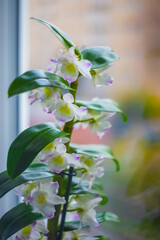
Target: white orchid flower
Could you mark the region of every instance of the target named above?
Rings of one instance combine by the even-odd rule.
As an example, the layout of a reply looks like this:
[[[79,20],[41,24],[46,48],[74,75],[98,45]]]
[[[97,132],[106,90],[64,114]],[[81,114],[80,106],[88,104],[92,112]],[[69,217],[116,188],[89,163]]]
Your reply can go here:
[[[75,47],[73,47],[68,50],[68,52],[60,49],[58,59],[52,58],[54,59],[51,59],[52,64],[50,65],[48,70],[52,72],[61,76],[70,83],[76,81],[79,75],[79,73],[83,74],[81,75],[90,79],[91,79],[91,73],[90,75],[91,66],[91,62],[85,59],[79,60],[74,51],[75,49]]]
[[[92,82],[94,86],[98,87],[104,85],[108,86],[112,84],[114,79],[113,78],[112,76],[105,71],[106,70],[112,66],[111,64],[109,65],[107,65],[97,69],[91,70]]]
[[[89,236],[87,232],[81,229],[80,230],[76,230],[67,232],[65,235],[64,240],[95,240],[98,238],[90,236]]]
[[[108,120],[108,118],[112,117],[115,113],[101,113],[100,115],[94,116],[94,120],[89,122],[90,130],[91,128],[91,133],[95,132],[96,134],[97,132],[98,138],[102,138],[106,132],[110,129],[112,125],[111,124]]]
[[[48,233],[47,225],[47,221],[46,219],[42,219],[32,223],[32,224],[27,226],[23,228],[15,234],[15,239],[18,240],[37,240],[41,238],[41,234],[39,233]],[[45,237],[43,237],[42,240],[47,240],[47,238]]]
[[[41,232],[42,233],[46,233],[44,234],[48,233],[48,229],[47,226],[48,222],[47,219],[43,219],[36,221],[31,224],[34,228],[35,230]]]
[[[68,165],[73,167],[77,166],[78,162],[76,161],[80,159],[79,158],[76,154],[70,154],[66,153],[66,146],[63,144],[59,144],[56,149],[53,153],[53,156],[49,158],[48,159],[47,161],[49,169],[54,172],[59,173],[65,169],[66,169]]]
[[[27,202],[31,200],[31,191],[38,186],[35,186],[37,185],[31,182],[29,182],[24,184],[23,184],[15,188],[15,190],[16,194],[21,196],[25,202]]]
[[[94,131],[98,136],[98,138],[102,138],[106,132],[112,127],[111,123],[107,120],[114,115],[115,115],[115,112],[112,113],[102,112],[92,110],[88,110],[88,111],[83,117],[82,115],[82,119],[74,125],[74,129],[78,129],[81,125],[83,129],[85,129],[89,126],[91,130],[91,136]],[[91,101],[94,102],[95,102],[95,100],[98,102],[98,98]]]
[[[89,189],[91,189],[93,184],[96,177],[101,178],[104,174],[104,167],[98,165],[100,164],[104,161],[103,158],[95,158],[88,156],[82,156],[80,159],[80,165],[79,163],[80,168],[86,169],[85,170],[82,176],[80,181],[76,187],[78,187],[80,186],[82,181],[84,180],[88,180],[89,185]]]
[[[47,218],[51,218],[53,217],[55,212],[55,208],[54,205],[64,204],[65,202],[65,200],[61,197],[57,195],[59,186],[58,182],[48,182],[43,184],[41,183],[40,182],[39,188],[34,190],[34,188],[31,194],[31,198],[30,204],[36,209],[34,210],[40,212],[43,216]]]
[[[56,139],[52,142],[46,145],[39,153],[34,160],[34,162],[40,162],[38,161],[44,162],[48,160],[48,158],[53,156],[53,153],[56,148],[59,144],[66,143],[69,141],[69,138],[65,137],[60,137],[62,138],[58,138]]]
[[[73,94],[67,93],[63,95],[63,100],[59,100],[56,105],[56,110],[54,114],[55,118],[59,121],[64,123],[67,122],[71,121],[74,117],[77,119],[81,119],[86,113],[86,109],[82,108],[79,108],[77,105],[73,104],[74,100],[74,99],[72,95]]]
[[[84,195],[80,195],[78,196],[70,202],[69,207],[68,209],[73,211],[75,209],[77,212],[80,218],[80,222],[82,223],[86,223],[90,225],[97,226],[99,226],[99,222],[98,224],[96,217],[96,212],[94,208],[97,206],[98,206],[102,199],[100,197],[89,200],[86,197],[85,204],[84,203]]]
[[[109,74],[105,72],[99,72],[101,73],[97,72],[93,72],[95,73],[92,73],[92,79],[93,85],[99,87],[103,85],[109,86],[110,85],[113,83],[113,77]]]
[[[44,111],[48,113],[51,113],[55,111],[55,106],[57,102],[60,98],[61,96],[59,90],[56,88],[44,87],[39,88],[34,90],[33,89],[30,96],[29,97],[30,101],[30,105],[32,105],[35,101],[39,100],[41,103]]]
[[[15,237],[16,240],[36,240],[40,239],[41,235],[38,231],[34,230],[34,228],[30,225],[27,226],[23,228],[19,231],[17,233]]]

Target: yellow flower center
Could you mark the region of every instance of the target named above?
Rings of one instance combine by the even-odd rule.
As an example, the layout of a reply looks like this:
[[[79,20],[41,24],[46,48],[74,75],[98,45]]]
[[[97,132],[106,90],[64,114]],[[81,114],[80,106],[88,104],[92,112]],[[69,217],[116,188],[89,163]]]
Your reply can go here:
[[[36,186],[32,183],[30,183],[29,186],[32,191],[35,187]]]
[[[72,63],[68,63],[66,66],[66,71],[67,71],[74,74],[76,71],[76,66]]]
[[[67,115],[70,115],[71,113],[71,111],[67,104],[65,104],[65,105],[60,107],[59,110],[59,112],[63,113]]]
[[[43,193],[42,193],[38,195],[38,199],[37,200],[38,204],[40,204],[40,205],[45,203],[46,201],[46,195]]]
[[[21,230],[23,236],[27,237],[28,236],[29,237],[31,233],[32,227],[30,225],[25,227]]]
[[[54,147],[54,143],[52,142],[50,143],[44,147],[44,150],[49,151],[53,149]]]
[[[92,167],[94,163],[94,160],[91,158],[87,158],[84,162],[88,167]]]
[[[54,164],[55,163],[59,165],[62,165],[64,162],[64,158],[62,156],[58,155],[56,157],[52,158],[52,163]]]
[[[32,183],[29,183],[31,184],[27,184],[25,187],[24,192],[27,196],[30,192],[31,189],[32,191],[35,187],[36,186]]]
[[[44,93],[46,97],[50,97],[50,96],[52,92],[50,88],[45,87],[44,89]]]
[[[30,191],[30,189],[28,183],[25,187],[25,190],[24,191],[26,195],[28,195]]]

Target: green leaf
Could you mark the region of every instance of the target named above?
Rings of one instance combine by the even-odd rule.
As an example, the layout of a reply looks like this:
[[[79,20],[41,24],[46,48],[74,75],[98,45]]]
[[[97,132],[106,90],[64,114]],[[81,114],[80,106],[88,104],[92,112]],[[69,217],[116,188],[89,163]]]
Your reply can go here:
[[[97,195],[97,194],[102,198],[102,202],[101,200],[100,205],[105,205],[108,201],[108,199],[106,195],[104,195],[103,188],[102,184],[98,182],[94,182],[93,187],[92,185],[92,189],[89,189],[89,185],[88,181],[84,180],[81,183],[80,187],[76,187],[75,189],[75,186],[79,183],[80,179],[79,177],[74,177],[73,176],[72,181],[70,192],[71,196],[73,194],[88,194]]]
[[[99,68],[104,67],[109,64],[119,59],[119,56],[113,52],[113,51],[110,47],[106,46],[98,46],[94,47],[88,48],[83,51],[82,51],[81,55],[83,59],[85,59],[89,60],[92,64],[92,69],[96,69]]]
[[[119,222],[119,219],[117,215],[110,212],[101,212],[103,213],[98,213],[96,214],[96,218],[98,222],[98,223],[107,222],[105,221],[114,222]]]
[[[109,212],[100,212],[102,213],[97,213],[96,216],[97,221],[99,224],[105,222],[119,222],[119,217],[118,219],[117,215],[114,214]],[[64,227],[64,231],[72,231],[78,229],[79,229],[80,225],[80,221],[78,220],[74,221],[66,222]],[[81,223],[81,227],[83,228],[88,226],[87,224],[83,223]]]
[[[37,220],[43,219],[44,217],[39,213],[33,213],[33,208],[30,204],[26,205],[25,203],[22,203],[17,206],[13,208],[4,215],[2,217],[0,220],[0,238],[1,240],[5,240],[21,229]]]
[[[61,30],[56,26],[50,23],[40,19],[33,17],[31,19],[35,20],[43,24],[49,28],[62,43],[67,49],[72,48],[70,47],[76,46],[76,45],[72,39],[67,34]]]
[[[118,161],[114,156],[112,152],[110,147],[105,145],[97,144],[88,144],[84,145],[74,144],[70,144],[70,146],[72,150],[77,152],[78,154],[82,154],[98,158],[98,157],[102,157],[101,156],[106,159],[112,159],[114,162],[116,166],[116,171],[119,171],[120,169],[120,167]]]
[[[110,239],[104,236],[100,235],[98,236],[93,236],[96,237],[97,240],[110,240]]]
[[[42,163],[36,163],[38,164],[33,164],[20,175],[15,179],[13,180],[8,177],[7,171],[2,172],[0,175],[0,198],[2,197],[8,192],[18,186],[29,181],[36,180],[53,177],[53,173],[50,172],[47,165]]]
[[[28,91],[41,87],[54,87],[63,89],[68,90],[73,90],[68,85],[67,81],[66,81],[61,77],[58,75],[53,74],[49,72],[47,72],[43,70],[31,70],[24,73],[18,77],[14,79],[14,80],[11,84],[8,91],[8,95],[9,97]]]
[[[112,112],[121,113],[124,123],[125,122],[127,121],[127,117],[126,116],[123,112],[119,106],[117,102],[111,99],[103,99],[95,98],[91,101],[83,101],[79,100],[75,103],[80,107],[82,106],[85,107],[89,110],[99,111],[104,112]]]
[[[37,155],[44,147],[55,139],[67,135],[67,133],[65,133],[58,128],[56,126],[54,123],[43,123],[31,127],[22,132],[13,142],[10,147],[8,154],[7,166],[7,170],[9,177],[13,179],[14,178],[21,174],[32,162]]]

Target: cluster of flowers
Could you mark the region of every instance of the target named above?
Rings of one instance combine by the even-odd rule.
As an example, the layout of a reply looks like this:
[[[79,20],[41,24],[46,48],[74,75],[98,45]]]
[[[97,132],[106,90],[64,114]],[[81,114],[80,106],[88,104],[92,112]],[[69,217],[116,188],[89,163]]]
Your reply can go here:
[[[52,88],[46,87],[33,90],[29,97],[31,105],[38,100],[42,105],[45,112],[53,114],[57,122],[61,125],[74,119],[75,123],[74,128],[78,128],[81,124],[84,129],[89,125],[92,132],[96,132],[100,138],[111,126],[107,119],[114,114],[99,112],[88,110],[83,107],[78,107],[74,102],[72,94],[68,93],[62,94],[59,88]],[[76,188],[81,185],[82,180],[87,179],[89,183],[89,188],[91,189],[95,177],[102,177],[104,173],[104,168],[100,165],[103,161],[103,157],[95,158],[84,155],[79,155],[75,153],[70,154],[66,152],[66,148],[65,144],[70,140],[64,136],[63,138],[58,138],[46,146],[36,157],[35,162],[39,161],[47,163],[50,170],[54,173],[58,174],[66,170],[69,166],[73,166],[76,170],[80,169],[82,173],[81,179]],[[108,85],[113,82],[113,78],[107,73],[103,71],[107,68],[102,68],[97,71],[91,69],[91,62],[84,59],[80,59],[75,55],[74,48],[70,48],[68,52],[61,50],[59,51],[58,58],[52,58],[48,71],[63,77],[69,84],[82,77],[88,79],[92,79],[95,86]],[[55,205],[66,203],[63,197],[58,196],[58,191],[59,187],[58,182],[54,182],[50,179],[46,180],[29,182],[16,188],[16,193],[22,197],[24,202],[29,203],[33,206],[36,212],[40,212],[47,219],[54,217],[55,209]],[[93,199],[88,198],[84,204],[84,196],[72,195],[69,202],[68,211],[72,212],[74,217],[84,223],[88,223],[92,225],[98,225],[96,218],[96,212],[94,208],[99,204],[102,199],[98,196]],[[19,240],[40,239],[40,232],[45,235],[48,231],[46,228],[39,227],[42,222],[38,221],[22,229],[16,234],[16,239]],[[74,231],[66,236],[66,239],[81,239],[92,240],[96,238],[91,237],[89,238],[84,232]],[[93,99],[93,101],[97,101],[97,99]],[[45,239],[46,237],[41,238]]]
[[[74,119],[76,123],[74,127],[77,128],[82,124],[83,129],[84,128],[90,125],[91,133],[95,131],[100,139],[111,126],[108,120],[113,114],[106,113],[102,112],[101,113],[94,111],[88,110],[84,107],[79,107],[74,103],[74,99],[71,93],[66,93],[63,96],[59,88],[53,88],[45,87],[43,88],[38,88],[32,91],[31,95],[29,97],[31,106],[37,100],[41,102],[44,111],[48,113],[52,113],[54,115],[55,119],[59,125],[61,125]],[[107,85],[112,84],[113,80],[112,76],[105,72],[106,68],[101,68],[96,71],[91,69],[91,62],[85,59],[79,60],[78,59],[74,52],[74,48],[73,47],[67,52],[61,49],[59,52],[58,58],[51,58],[51,64],[47,70],[62,77],[70,83],[82,78],[91,79],[96,86]],[[92,101],[94,102],[99,100],[94,98]]]
[[[48,166],[51,171],[55,173],[59,173],[66,169],[69,166],[73,166],[78,169],[81,169],[83,173],[80,181],[76,187],[78,187],[81,185],[81,181],[85,179],[89,181],[89,188],[91,188],[95,177],[102,177],[104,173],[104,168],[98,165],[103,162],[103,158],[94,158],[89,156],[79,155],[74,153],[70,154],[66,153],[66,148],[64,144],[70,140],[64,136],[63,138],[59,138],[48,144],[38,155],[35,160],[35,163],[39,161],[48,163]],[[36,212],[40,212],[43,216],[49,219],[53,217],[55,212],[55,205],[64,204],[65,202],[64,198],[57,195],[59,186],[57,182],[52,182],[52,179],[46,179],[48,180],[34,181],[30,182],[21,185],[16,188],[16,194],[22,197],[24,202],[29,203],[33,206]],[[78,216],[79,221],[93,224],[98,225],[96,218],[96,213],[94,209],[98,204],[101,200],[101,198],[91,199],[87,201],[84,207],[83,199],[84,195],[80,196],[76,195],[70,199],[69,208],[72,212],[76,212],[74,216]],[[34,235],[36,230],[35,230],[34,226],[30,225],[28,226],[30,227],[20,230],[16,238],[26,240],[31,238],[24,237],[29,235],[30,231],[33,227],[33,231]],[[23,238],[19,237],[24,234]]]

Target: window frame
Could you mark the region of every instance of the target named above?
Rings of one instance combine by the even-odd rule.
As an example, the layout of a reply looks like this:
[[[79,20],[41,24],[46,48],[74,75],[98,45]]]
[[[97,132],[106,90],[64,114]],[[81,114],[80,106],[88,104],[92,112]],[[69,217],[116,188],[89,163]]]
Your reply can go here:
[[[7,155],[9,147],[12,142],[21,131],[28,126],[28,109],[26,106],[22,108],[22,106],[27,96],[15,96],[11,98],[7,99],[7,94],[8,88],[13,79],[23,72],[27,68],[28,60],[28,55],[25,53],[27,52],[28,40],[26,37],[28,32],[26,17],[28,13],[29,4],[27,0],[0,0],[0,31],[1,33],[0,40],[0,103],[1,114],[0,121],[0,172],[6,170]],[[7,211],[17,204],[19,200],[15,194],[14,189],[0,199],[0,217]],[[24,29],[27,30],[24,34]]]

